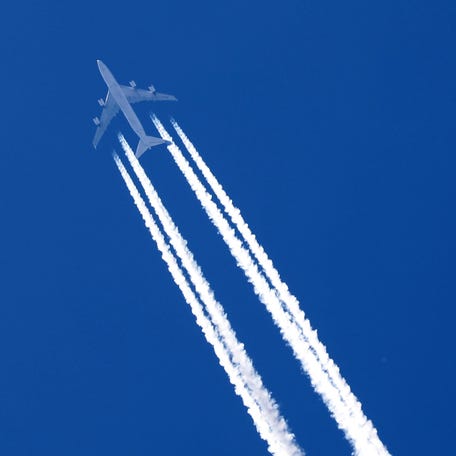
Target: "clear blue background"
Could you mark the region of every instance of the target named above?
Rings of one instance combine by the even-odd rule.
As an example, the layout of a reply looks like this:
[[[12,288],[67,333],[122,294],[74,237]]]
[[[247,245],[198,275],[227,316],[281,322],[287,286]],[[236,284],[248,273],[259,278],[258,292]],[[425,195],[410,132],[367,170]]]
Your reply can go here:
[[[456,8],[451,1],[255,1],[70,2],[30,1],[3,4],[0,25],[2,103],[0,205],[0,453],[4,455],[236,455],[264,455],[267,450],[169,275],[122,182],[111,157],[119,128],[135,146],[137,141],[123,118],[118,117],[96,151],[90,146],[95,128],[90,119],[101,111],[96,101],[107,90],[98,72],[95,59],[103,59],[121,83],[134,79],[145,88],[151,81],[159,90],[178,95],[178,104],[156,107],[164,122],[174,114],[235,201],[293,291],[393,455],[454,453],[454,392],[455,154]],[[311,455],[350,455],[350,448],[279,335],[262,305],[258,302],[164,148],[147,153],[142,162],[186,238],[302,447]],[[147,117],[150,107],[137,108],[149,134],[155,132]]]

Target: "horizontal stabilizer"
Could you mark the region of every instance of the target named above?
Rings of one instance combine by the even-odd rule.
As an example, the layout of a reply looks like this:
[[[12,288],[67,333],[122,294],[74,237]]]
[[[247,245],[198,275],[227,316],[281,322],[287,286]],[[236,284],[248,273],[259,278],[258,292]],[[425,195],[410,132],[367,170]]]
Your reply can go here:
[[[146,136],[142,138],[141,138],[138,144],[135,155],[138,158],[146,151],[152,147],[157,146],[163,144],[170,144],[170,142],[162,139],[160,138],[150,136]]]

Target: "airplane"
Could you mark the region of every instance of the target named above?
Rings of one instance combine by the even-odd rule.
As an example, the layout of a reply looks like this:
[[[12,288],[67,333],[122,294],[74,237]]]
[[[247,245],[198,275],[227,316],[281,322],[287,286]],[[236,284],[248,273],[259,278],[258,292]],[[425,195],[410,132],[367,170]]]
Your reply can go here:
[[[144,129],[136,114],[132,109],[131,104],[143,101],[178,101],[174,96],[156,92],[153,86],[149,86],[148,90],[136,89],[136,83],[130,80],[130,87],[121,85],[116,80],[109,69],[101,60],[97,60],[98,67],[102,77],[108,87],[108,93],[105,100],[99,98],[98,103],[103,107],[101,118],[95,117],[93,120],[97,128],[93,141],[94,148],[96,148],[106,129],[113,117],[121,110],[131,127],[140,139],[134,156],[138,158],[146,151],[150,148],[162,144],[169,144],[170,142],[157,137],[149,136],[145,133]]]

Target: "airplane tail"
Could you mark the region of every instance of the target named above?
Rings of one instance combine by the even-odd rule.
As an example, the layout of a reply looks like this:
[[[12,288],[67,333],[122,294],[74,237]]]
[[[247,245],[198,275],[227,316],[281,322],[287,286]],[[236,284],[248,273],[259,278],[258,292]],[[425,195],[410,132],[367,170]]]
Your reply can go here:
[[[142,138],[141,138],[138,144],[135,155],[138,158],[146,151],[152,147],[162,144],[169,144],[169,141],[163,140],[163,139],[150,136],[146,136]]]

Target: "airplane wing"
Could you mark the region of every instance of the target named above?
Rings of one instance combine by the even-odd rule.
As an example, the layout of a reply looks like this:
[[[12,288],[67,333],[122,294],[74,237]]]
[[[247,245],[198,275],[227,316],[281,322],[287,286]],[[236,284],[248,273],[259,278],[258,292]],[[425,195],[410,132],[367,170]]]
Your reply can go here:
[[[109,96],[109,90],[101,115],[98,127],[96,130],[95,135],[93,141],[93,145],[96,149],[98,143],[105,132],[107,127],[112,119],[119,111],[119,107],[115,101],[114,101],[113,97]]]
[[[127,99],[131,104],[144,101],[178,101],[174,96],[160,93],[156,92],[153,90],[149,90],[137,89],[134,87],[120,85]]]

